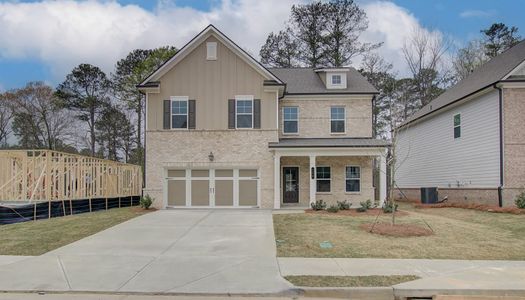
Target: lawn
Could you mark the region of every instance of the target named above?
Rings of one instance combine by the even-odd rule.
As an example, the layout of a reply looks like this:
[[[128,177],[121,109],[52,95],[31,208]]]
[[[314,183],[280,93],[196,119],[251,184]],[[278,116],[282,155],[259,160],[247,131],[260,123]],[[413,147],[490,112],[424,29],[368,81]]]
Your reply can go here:
[[[412,275],[397,275],[381,276],[376,275],[372,276],[287,276],[284,278],[296,286],[311,287],[386,287],[402,283],[419,279],[419,277]]]
[[[426,223],[434,230],[434,235],[421,237],[390,237],[369,233],[359,228],[360,224],[373,222],[375,217],[370,215],[358,216],[343,216],[328,214],[291,214],[273,215],[277,245],[277,255],[281,257],[324,257],[385,258],[422,258],[445,259],[478,259],[525,260],[525,215],[515,215],[454,208],[415,209],[405,204],[402,209],[408,211],[409,215],[397,217],[397,223],[415,224],[425,227]],[[322,249],[319,243],[327,240],[333,244],[332,248]],[[388,223],[391,218],[383,215],[379,220]]]
[[[0,255],[26,255],[30,256],[42,254],[86,237],[113,226],[148,212],[137,207],[127,207],[125,208],[116,208],[105,211],[100,211],[42,220],[6,225],[0,225]]]

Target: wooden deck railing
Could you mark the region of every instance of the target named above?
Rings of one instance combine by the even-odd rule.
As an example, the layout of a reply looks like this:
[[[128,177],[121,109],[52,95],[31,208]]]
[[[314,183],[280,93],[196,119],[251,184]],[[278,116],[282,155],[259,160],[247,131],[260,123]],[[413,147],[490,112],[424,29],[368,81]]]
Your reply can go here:
[[[140,195],[142,187],[142,175],[140,166],[122,163],[113,161],[49,150],[1,150],[0,155],[0,201],[13,201],[34,202],[49,201],[123,197]]]

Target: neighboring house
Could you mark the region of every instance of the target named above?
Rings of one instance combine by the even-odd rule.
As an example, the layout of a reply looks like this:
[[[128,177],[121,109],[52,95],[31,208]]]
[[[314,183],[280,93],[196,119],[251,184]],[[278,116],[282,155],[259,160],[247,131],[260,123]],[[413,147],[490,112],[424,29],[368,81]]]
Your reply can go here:
[[[467,203],[474,203],[505,206],[513,205],[516,195],[522,191],[525,183],[525,42],[521,42],[485,64],[416,113],[399,128],[398,140],[395,145],[397,152],[397,161],[396,182],[399,189],[409,198],[415,200],[420,198],[419,187],[439,187],[439,199],[448,196],[449,201]],[[397,197],[403,197],[397,190]]]
[[[307,207],[318,198],[334,204],[338,201],[349,200],[357,204],[368,199],[382,202],[386,195],[385,165],[386,141],[372,139],[372,101],[377,92],[354,68],[323,69],[267,69],[214,27],[210,25],[195,37],[174,56],[137,87],[146,95],[146,186],[144,192],[154,197],[156,208],[177,207],[245,207],[278,208],[285,206]],[[374,199],[373,172],[374,161],[378,161],[382,171],[379,199]]]

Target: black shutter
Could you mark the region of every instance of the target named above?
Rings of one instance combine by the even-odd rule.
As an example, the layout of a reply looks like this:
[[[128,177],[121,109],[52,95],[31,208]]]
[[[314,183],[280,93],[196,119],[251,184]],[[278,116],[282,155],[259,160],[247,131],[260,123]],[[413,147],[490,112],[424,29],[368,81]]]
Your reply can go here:
[[[235,129],[235,100],[233,99],[229,99],[228,102],[228,128],[231,129]]]
[[[169,100],[164,100],[163,107],[163,129],[170,129],[170,119],[171,101]]]
[[[254,112],[253,118],[254,122],[253,127],[255,129],[260,129],[261,127],[261,106],[260,99],[254,99],[254,107],[253,114]]]
[[[195,129],[196,127],[196,104],[195,100],[188,100],[188,129]]]

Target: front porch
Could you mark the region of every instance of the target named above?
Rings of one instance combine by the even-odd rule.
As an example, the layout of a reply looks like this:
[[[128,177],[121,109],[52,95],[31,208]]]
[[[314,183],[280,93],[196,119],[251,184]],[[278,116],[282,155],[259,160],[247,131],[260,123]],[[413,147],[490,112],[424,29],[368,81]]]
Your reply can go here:
[[[382,206],[386,198],[387,189],[386,174],[386,146],[360,147],[353,146],[323,147],[316,146],[312,147],[285,147],[281,142],[270,146],[274,153],[274,187],[279,187],[274,189],[274,208],[307,208],[317,200],[323,200],[329,205],[336,205],[338,201],[346,200],[352,204],[352,208],[358,207],[361,201],[371,200]],[[375,163],[379,164],[379,182],[374,183],[373,172]],[[377,188],[379,197],[374,196]]]

